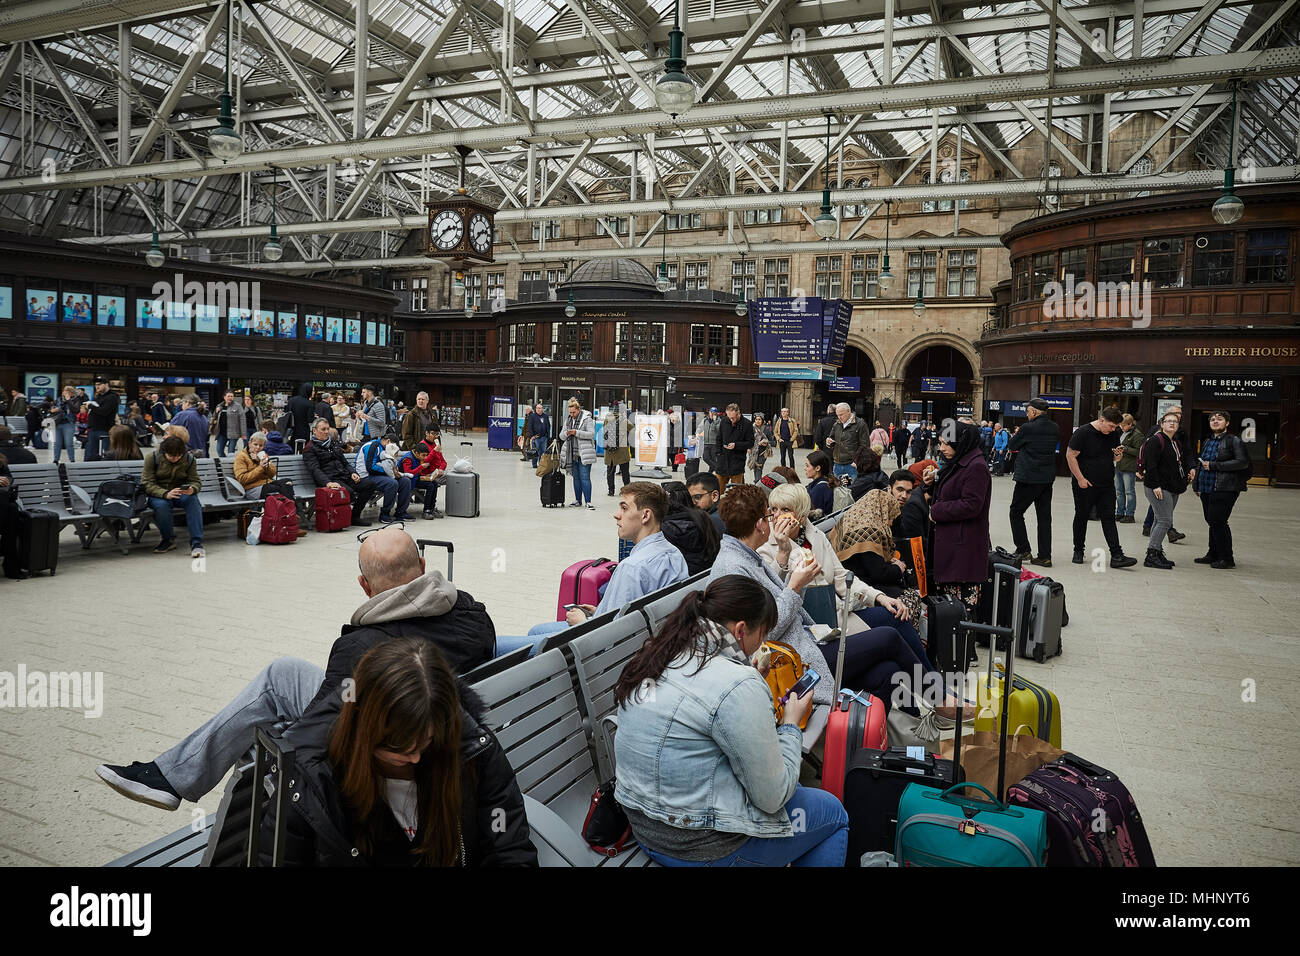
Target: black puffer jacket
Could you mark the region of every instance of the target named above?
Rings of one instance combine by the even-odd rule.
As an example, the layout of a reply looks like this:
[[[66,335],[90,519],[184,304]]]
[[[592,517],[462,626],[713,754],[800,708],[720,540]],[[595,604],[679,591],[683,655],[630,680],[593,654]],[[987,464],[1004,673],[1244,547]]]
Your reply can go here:
[[[355,472],[353,458],[344,454],[340,442],[331,440],[323,445],[312,438],[303,449],[303,461],[317,487],[323,487],[332,481],[352,485],[351,475]]]
[[[878,468],[871,472],[860,473],[853,481],[850,486],[851,493],[854,501],[860,500],[868,491],[879,489],[887,490],[889,486],[888,476]]]
[[[1175,495],[1180,495],[1186,491],[1190,467],[1186,460],[1180,457],[1183,449],[1175,440],[1171,440],[1161,432],[1146,439],[1139,455],[1139,460],[1142,464],[1142,482],[1144,486],[1153,490],[1158,488]]]
[[[316,406],[310,397],[313,391],[312,383],[302,383],[296,395],[288,400],[286,409],[293,417],[292,433],[285,436],[287,442],[291,443],[295,440],[308,440],[311,436],[311,429],[316,413]],[[331,415],[325,417],[333,424],[333,419]]]
[[[1041,414],[1033,420],[1021,425],[1018,431],[1009,438],[1007,452],[1018,451],[1013,473],[1015,481],[1033,484],[1050,484],[1055,481],[1057,452],[1061,442],[1060,430],[1056,422],[1045,414]]]
[[[1247,484],[1252,472],[1252,464],[1244,444],[1239,436],[1225,432],[1219,443],[1218,453],[1214,459],[1208,462],[1210,471],[1215,474],[1215,492],[1237,491],[1242,492],[1247,491]],[[1201,470],[1200,459],[1193,459],[1193,466],[1197,471],[1196,479],[1199,481]]]
[[[711,568],[718,554],[720,543],[720,535],[708,513],[695,508],[683,508],[669,513],[661,527],[664,537],[681,552],[687,564],[690,576]]]
[[[733,425],[729,417],[723,416],[719,430],[716,472],[726,475],[743,475],[745,470],[747,454],[755,441],[754,427],[750,421],[741,415]],[[733,443],[735,448],[726,448]]]
[[[463,844],[460,865],[468,867],[511,866],[538,866],[536,850],[532,844],[522,796],[510,764],[491,730],[482,722],[486,708],[473,691],[461,683],[461,832]],[[409,852],[412,845],[391,813],[384,810],[387,825],[371,856],[362,857],[351,838],[356,824],[335,783],[327,752],[332,723],[318,726],[295,741],[295,772],[289,786],[292,804],[286,826],[286,866],[411,866],[417,861]],[[260,858],[264,866],[270,865],[276,818],[273,801],[262,823]]]

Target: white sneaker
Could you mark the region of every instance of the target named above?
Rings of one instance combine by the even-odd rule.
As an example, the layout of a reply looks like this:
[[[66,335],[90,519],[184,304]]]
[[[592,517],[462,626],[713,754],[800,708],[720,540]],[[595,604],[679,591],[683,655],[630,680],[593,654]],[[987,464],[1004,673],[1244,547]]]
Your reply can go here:
[[[191,553],[191,558],[200,558],[205,557],[205,550],[201,547],[193,547]]]
[[[595,507],[593,503],[587,503],[586,508],[589,510],[595,510]]]

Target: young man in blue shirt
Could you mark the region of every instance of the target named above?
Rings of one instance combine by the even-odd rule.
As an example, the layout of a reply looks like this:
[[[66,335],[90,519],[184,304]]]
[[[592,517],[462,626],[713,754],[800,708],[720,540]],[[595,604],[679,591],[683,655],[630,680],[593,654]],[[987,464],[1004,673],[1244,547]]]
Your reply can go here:
[[[617,609],[631,601],[685,580],[690,575],[685,559],[677,548],[666,540],[660,528],[668,508],[668,496],[658,485],[648,482],[633,482],[624,486],[614,515],[620,539],[635,542],[631,554],[617,565],[598,605],[580,605],[567,612],[565,621],[546,622],[532,628],[526,637],[497,637],[496,657],[534,643],[546,635],[555,633],[609,611]]]

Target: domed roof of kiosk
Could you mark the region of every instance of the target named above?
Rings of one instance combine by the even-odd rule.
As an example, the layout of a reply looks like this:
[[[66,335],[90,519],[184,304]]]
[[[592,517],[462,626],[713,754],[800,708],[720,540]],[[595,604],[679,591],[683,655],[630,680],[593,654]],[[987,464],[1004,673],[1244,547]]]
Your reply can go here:
[[[577,287],[597,287],[619,289],[654,290],[655,279],[651,272],[635,260],[624,258],[601,258],[588,261],[579,266],[573,271],[568,284]]]

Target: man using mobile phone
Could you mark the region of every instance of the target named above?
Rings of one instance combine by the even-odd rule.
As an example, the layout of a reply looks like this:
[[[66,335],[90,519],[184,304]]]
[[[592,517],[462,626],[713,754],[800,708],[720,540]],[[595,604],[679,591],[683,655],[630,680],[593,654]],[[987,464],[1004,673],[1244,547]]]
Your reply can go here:
[[[204,557],[202,508],[196,495],[201,486],[195,456],[188,451],[184,442],[179,436],[172,435],[163,439],[158,449],[144,459],[141,481],[147,494],[161,538],[153,553],[160,554],[175,550],[173,507],[184,508],[191,547],[191,557]]]

